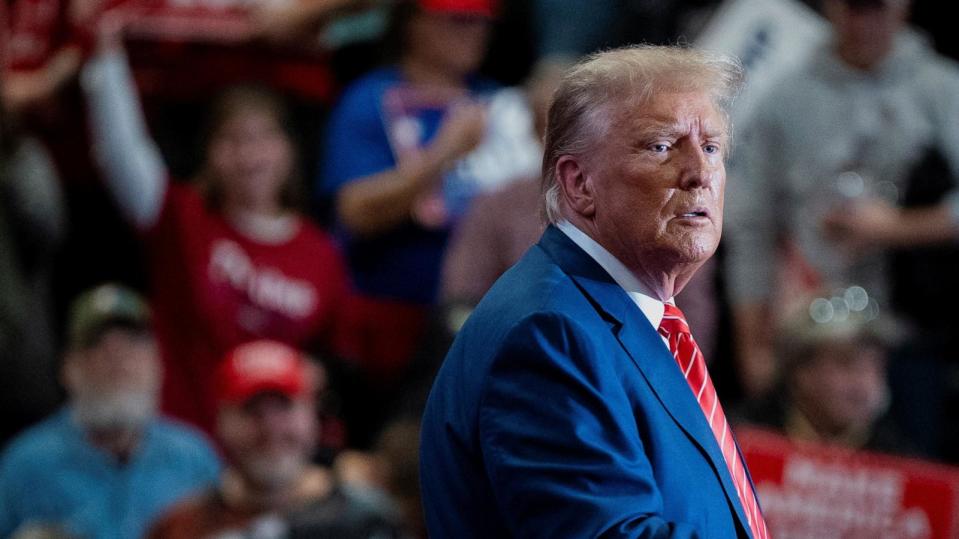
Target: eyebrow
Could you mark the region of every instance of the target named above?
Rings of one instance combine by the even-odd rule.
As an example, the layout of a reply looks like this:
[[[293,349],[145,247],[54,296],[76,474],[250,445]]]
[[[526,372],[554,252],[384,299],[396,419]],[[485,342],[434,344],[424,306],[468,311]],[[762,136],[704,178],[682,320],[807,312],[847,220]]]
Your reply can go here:
[[[680,124],[667,122],[654,122],[653,125],[649,125],[637,129],[637,134],[642,138],[657,138],[661,137],[668,138],[679,137],[688,133],[688,129]],[[716,139],[727,138],[727,134],[725,130],[721,128],[713,128],[707,127],[703,132],[704,138],[709,139]]]

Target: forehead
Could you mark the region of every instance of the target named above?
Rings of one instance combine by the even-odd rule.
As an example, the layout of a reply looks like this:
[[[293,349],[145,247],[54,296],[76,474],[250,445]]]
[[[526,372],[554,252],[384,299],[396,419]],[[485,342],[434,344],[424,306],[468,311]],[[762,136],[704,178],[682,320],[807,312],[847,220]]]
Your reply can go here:
[[[113,322],[96,330],[91,342],[87,349],[90,351],[105,351],[110,349],[107,344],[112,346],[119,345],[152,345],[154,341],[152,332],[149,328],[138,324],[122,322]]]
[[[235,410],[245,416],[256,416],[268,412],[292,413],[310,409],[311,405],[311,401],[305,397],[292,397],[276,391],[264,391],[251,397],[245,401],[234,406]]]
[[[908,3],[906,0],[832,0],[832,3],[837,4],[853,12],[859,13],[866,12],[875,12],[891,10],[891,11],[900,10],[906,7]]]
[[[491,22],[489,18],[477,14],[449,12],[429,11],[422,11],[418,14],[425,20],[436,25],[449,26],[486,26]]]
[[[813,350],[819,356],[820,362],[845,367],[856,365],[863,360],[882,361],[884,356],[882,346],[878,343],[866,337],[860,337],[821,343]]]
[[[703,131],[710,136],[726,136],[728,129],[728,123],[720,108],[708,93],[700,91],[669,91],[658,92],[645,99],[634,96],[620,101],[620,105],[613,105],[618,112],[614,123],[629,129],[674,129],[685,131],[694,129]]]
[[[252,106],[235,110],[232,114],[224,118],[220,126],[222,130],[265,127],[271,127],[279,125],[279,119],[274,112],[264,107],[258,107]]]

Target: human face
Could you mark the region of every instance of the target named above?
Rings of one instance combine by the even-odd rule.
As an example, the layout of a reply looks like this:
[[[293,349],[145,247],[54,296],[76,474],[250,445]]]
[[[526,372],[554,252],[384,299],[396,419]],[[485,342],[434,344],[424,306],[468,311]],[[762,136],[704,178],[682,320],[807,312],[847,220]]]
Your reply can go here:
[[[264,491],[275,491],[290,488],[295,485],[301,471],[308,465],[316,437],[317,426],[311,399],[305,398],[290,398],[274,393],[264,393],[250,399],[241,405],[226,406],[221,409],[218,422],[218,434],[241,476],[254,488]]]
[[[825,3],[825,13],[833,27],[835,42],[839,56],[851,66],[865,70],[872,69],[888,56],[893,47],[896,36],[905,23],[908,6],[907,0],[887,0],[877,5],[851,6],[842,0],[831,0]]]
[[[689,268],[696,269],[714,253],[721,236],[725,180],[724,159],[728,137],[725,119],[709,96],[700,92],[656,93],[648,103],[638,105],[622,104],[612,114],[612,121],[596,151],[588,157],[586,169],[587,182],[592,188],[592,224],[595,239],[635,273],[669,273]]]
[[[851,429],[868,429],[881,413],[887,400],[886,365],[882,350],[874,345],[859,343],[842,343],[822,345],[808,364],[801,367],[797,373],[798,388],[797,403],[817,427],[828,431],[841,432]]]
[[[478,69],[485,55],[489,31],[489,19],[478,16],[425,12],[420,12],[413,16],[410,24],[408,54],[428,65],[458,78],[465,77]]]
[[[291,173],[293,158],[291,143],[273,114],[265,110],[250,108],[241,110],[226,121],[217,129],[211,141],[208,156],[210,166],[222,189],[225,203],[248,209],[261,210],[274,210],[280,208],[281,192]]]
[[[107,329],[90,348],[70,354],[65,365],[66,383],[70,392],[75,414],[79,422],[91,428],[132,428],[143,424],[155,414],[157,396],[162,375],[155,342],[150,332],[130,330],[123,328]]]

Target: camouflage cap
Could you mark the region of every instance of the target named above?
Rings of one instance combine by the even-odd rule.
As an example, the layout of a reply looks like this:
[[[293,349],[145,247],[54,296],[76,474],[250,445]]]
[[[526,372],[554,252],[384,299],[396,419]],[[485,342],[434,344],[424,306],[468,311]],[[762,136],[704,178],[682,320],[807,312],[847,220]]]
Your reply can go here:
[[[830,295],[815,298],[785,318],[779,326],[777,334],[777,354],[785,370],[803,363],[812,357],[812,352],[820,346],[841,344],[872,344],[887,348],[901,343],[909,334],[909,327],[888,312],[882,313],[878,303],[861,287],[853,286]]]
[[[87,348],[95,344],[104,331],[113,327],[125,327],[138,330],[149,330],[151,326],[151,316],[149,307],[140,294],[126,287],[115,284],[105,284],[84,292],[75,299],[71,305],[68,325],[68,346],[77,349]]]

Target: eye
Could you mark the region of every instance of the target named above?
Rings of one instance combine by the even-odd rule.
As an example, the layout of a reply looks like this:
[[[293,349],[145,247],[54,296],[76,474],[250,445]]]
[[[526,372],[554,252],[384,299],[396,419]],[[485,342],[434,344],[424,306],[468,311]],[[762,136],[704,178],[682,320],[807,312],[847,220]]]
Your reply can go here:
[[[656,153],[666,153],[669,149],[669,145],[665,143],[654,143],[649,146],[650,150]]]
[[[721,153],[721,147],[717,144],[710,143],[703,146],[703,151],[708,154],[717,154]]]

